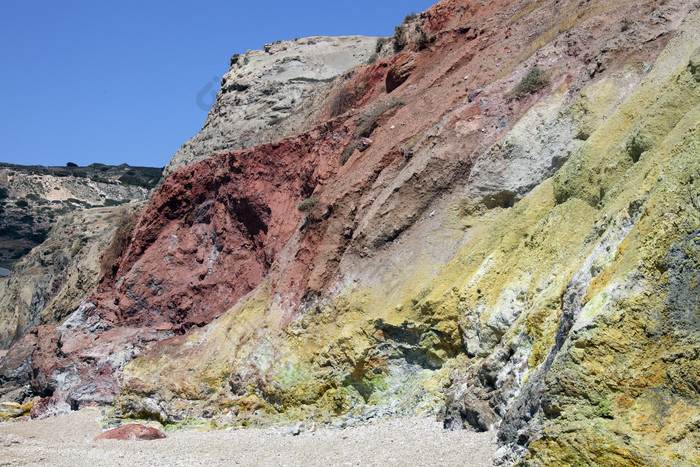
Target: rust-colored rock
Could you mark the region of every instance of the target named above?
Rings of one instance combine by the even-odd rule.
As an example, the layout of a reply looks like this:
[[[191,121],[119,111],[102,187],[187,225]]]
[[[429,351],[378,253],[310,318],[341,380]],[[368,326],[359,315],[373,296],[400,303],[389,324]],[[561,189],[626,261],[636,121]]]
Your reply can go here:
[[[525,1],[501,0],[484,4],[462,0],[444,0],[425,12],[423,28],[436,41],[422,53],[406,52],[351,71],[336,80],[313,131],[250,149],[219,155],[179,170],[169,177],[140,216],[124,254],[85,305],[60,327],[39,327],[15,344],[0,366],[0,385],[12,380],[20,388],[30,385],[34,394],[54,394],[36,406],[33,415],[112,402],[119,392],[119,373],[126,363],[144,353],[168,353],[186,341],[188,330],[208,324],[269,278],[270,293],[285,315],[264,331],[272,335],[309,309],[304,305],[346,279],[334,276],[343,260],[349,266],[376,255],[421,219],[433,217],[431,204],[468,180],[475,161],[501,142],[505,132],[500,122],[515,122],[549,93],[582,88],[596,75],[585,70],[592,65],[609,66],[634,54],[653,59],[670,35],[657,31],[625,46],[610,41],[616,35],[606,24],[638,8],[630,1],[596,12],[593,20],[572,25],[564,40],[548,29],[559,25],[549,4],[530,10]],[[405,102],[378,118],[370,146],[341,167],[338,155],[352,142],[358,118],[394,99]],[[512,102],[504,97],[531,65],[551,69],[552,87],[528,99]],[[342,112],[330,112],[333,95],[352,95]],[[534,37],[546,38],[548,46],[538,51],[523,46]],[[299,213],[298,202],[318,197],[311,213]],[[568,1],[560,13],[567,18],[584,6]],[[526,21],[509,21],[528,11]],[[588,53],[578,53],[583,45]]]
[[[363,152],[369,148],[373,143],[374,142],[370,139],[365,137],[361,138],[360,138],[357,144],[357,149],[361,152]]]
[[[386,91],[390,93],[406,81],[411,74],[415,69],[417,65],[418,53],[410,53],[400,58],[388,72],[386,78]]]
[[[94,438],[94,441],[109,440],[140,441],[146,441],[158,439],[163,439],[167,437],[163,432],[155,428],[145,426],[141,424],[133,423],[109,430]]]

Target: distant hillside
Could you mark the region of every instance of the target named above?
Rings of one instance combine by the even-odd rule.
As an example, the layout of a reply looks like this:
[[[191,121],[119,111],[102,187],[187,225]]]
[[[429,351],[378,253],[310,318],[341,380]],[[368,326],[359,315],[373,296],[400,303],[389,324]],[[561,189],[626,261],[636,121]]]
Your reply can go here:
[[[162,168],[134,167],[124,164],[117,166],[98,164],[81,167],[71,163],[63,167],[26,166],[0,163],[0,268],[9,270],[15,262],[44,240],[50,230],[62,215],[95,207],[104,207],[120,205],[144,199],[156,185],[162,173]],[[4,275],[8,271],[0,271]]]

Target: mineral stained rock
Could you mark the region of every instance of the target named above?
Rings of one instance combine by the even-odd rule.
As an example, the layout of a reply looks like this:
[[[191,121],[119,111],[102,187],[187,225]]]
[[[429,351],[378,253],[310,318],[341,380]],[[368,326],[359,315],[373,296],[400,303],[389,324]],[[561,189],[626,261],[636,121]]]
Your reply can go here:
[[[94,438],[94,441],[111,440],[138,441],[148,441],[158,439],[162,439],[167,437],[163,432],[155,428],[136,423],[131,423],[106,431]]]
[[[182,166],[199,161],[216,154],[250,147],[300,133],[308,128],[308,123],[313,121],[314,102],[327,97],[330,82],[351,68],[366,63],[374,51],[377,38],[357,36],[329,37],[317,36],[267,44],[263,50],[254,50],[231,57],[230,70],[222,78],[219,92],[201,131],[177,151],[164,171],[165,177]]]
[[[38,326],[14,345],[0,364],[0,382],[45,397],[34,407],[57,411],[113,401],[116,415],[183,424],[190,420],[243,425],[293,419],[347,426],[386,416],[438,412],[446,427],[498,431],[498,464],[551,465],[689,465],[700,463],[700,351],[700,194],[700,84],[697,71],[700,23],[697,1],[553,2],[443,0],[407,25],[415,41],[400,53],[342,73],[308,108],[310,119],[301,130],[276,141],[221,154],[174,171],[142,211],[118,258],[88,300],[58,327]],[[536,87],[528,87],[528,75],[536,67],[544,76]],[[372,145],[355,152],[360,138],[371,138]]]

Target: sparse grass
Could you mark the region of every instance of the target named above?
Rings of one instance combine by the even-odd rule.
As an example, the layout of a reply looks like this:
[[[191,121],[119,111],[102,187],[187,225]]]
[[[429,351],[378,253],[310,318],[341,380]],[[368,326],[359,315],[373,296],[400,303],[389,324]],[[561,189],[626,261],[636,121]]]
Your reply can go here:
[[[307,77],[297,77],[289,79],[290,82],[321,82],[326,83],[331,82],[336,78],[334,75],[333,77],[322,79],[313,78]]]
[[[377,106],[359,116],[357,122],[357,137],[368,137],[372,133],[376,126],[376,124],[383,114],[395,107],[404,106],[404,101],[393,99],[388,102]]]
[[[351,108],[355,101],[354,95],[345,88],[339,91],[332,99],[330,109],[330,116],[335,117],[344,113]]]
[[[347,162],[354,152],[357,146],[357,142],[353,142],[346,146],[340,156],[340,161],[341,165],[343,165]]]
[[[548,85],[549,85],[550,81],[548,77],[544,71],[537,67],[533,67],[509,94],[509,98],[519,99],[528,95],[536,93]]]
[[[302,212],[307,212],[312,210],[318,202],[320,198],[312,198],[314,197],[300,201],[297,206],[298,210]]]
[[[387,37],[380,37],[379,39],[378,37],[375,47],[375,51],[377,54],[381,52],[381,50],[385,44],[389,42],[391,39]]]
[[[417,40],[416,41],[416,45],[418,49],[418,50],[422,50],[426,48],[430,42],[430,38],[426,32],[421,28],[420,30],[420,34]]]
[[[101,268],[103,277],[111,277],[117,272],[120,260],[124,255],[130,242],[132,233],[136,223],[137,215],[135,212],[125,212],[125,214],[120,218],[112,241],[107,249],[103,253],[101,257]]]

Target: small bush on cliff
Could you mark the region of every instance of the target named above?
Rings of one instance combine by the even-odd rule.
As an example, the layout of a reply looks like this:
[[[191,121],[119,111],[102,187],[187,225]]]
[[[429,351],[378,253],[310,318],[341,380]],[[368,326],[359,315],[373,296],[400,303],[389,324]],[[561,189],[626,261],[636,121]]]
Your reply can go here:
[[[410,22],[416,19],[418,16],[419,15],[414,12],[412,12],[410,13],[404,17],[404,19],[403,23],[405,24]]]
[[[379,39],[378,37],[375,47],[375,51],[377,54],[381,52],[381,50],[385,44],[389,42],[391,39],[387,37],[380,37]]]
[[[523,78],[510,93],[509,97],[518,99],[537,92],[549,85],[550,81],[545,72],[541,69],[537,67],[533,67]]]
[[[404,49],[407,43],[405,31],[406,29],[404,25],[400,25],[395,27],[395,33],[393,37],[393,41],[394,51],[397,53]]]
[[[396,99],[394,99],[373,108],[359,116],[357,122],[357,138],[368,137],[376,127],[376,123],[381,117],[385,113],[389,110],[395,107],[404,105],[404,102]]]
[[[314,197],[300,201],[297,206],[299,211],[303,212],[307,212],[313,209],[316,204],[318,203],[319,199],[320,198],[312,198]]]
[[[420,30],[420,34],[417,40],[416,41],[416,47],[420,50],[427,48],[430,42],[430,38],[426,32],[421,28]]]
[[[330,111],[331,118],[338,116],[343,114],[355,106],[363,97],[370,87],[367,75],[360,75],[360,80],[351,80],[352,76],[353,71],[351,71],[342,78],[350,81],[340,89],[336,93],[331,100]]]
[[[357,147],[357,143],[355,142],[354,142],[345,147],[343,151],[340,156],[340,161],[341,165],[343,165],[347,162],[354,152]]]
[[[351,108],[354,102],[354,96],[345,89],[343,89],[335,95],[332,99],[330,109],[330,116],[335,117],[344,113]]]

